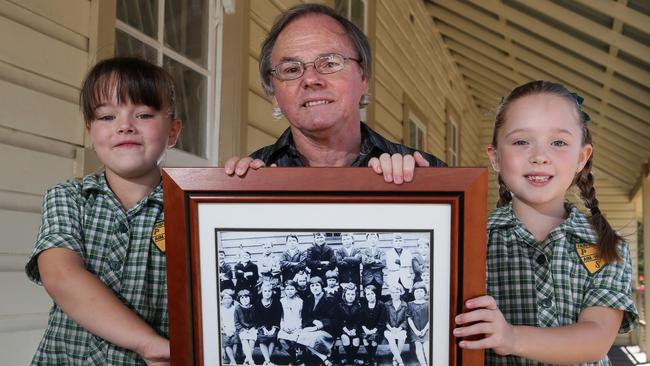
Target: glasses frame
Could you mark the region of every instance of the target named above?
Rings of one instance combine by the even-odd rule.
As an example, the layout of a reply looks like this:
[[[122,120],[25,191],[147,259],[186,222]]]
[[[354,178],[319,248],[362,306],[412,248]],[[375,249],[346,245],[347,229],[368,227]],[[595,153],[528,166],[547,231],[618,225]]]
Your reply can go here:
[[[352,57],[345,56],[337,53],[332,53],[324,55],[318,57],[312,61],[308,62],[304,62],[296,60],[294,61],[284,61],[278,64],[272,69],[270,71],[271,75],[277,79],[283,81],[288,81],[295,80],[301,78],[304,74],[306,70],[307,65],[311,64],[314,66],[314,70],[319,74],[323,75],[327,75],[336,73],[344,69],[345,65],[345,62],[351,60],[360,63],[362,60]],[[325,59],[333,56],[340,57],[343,61],[343,66],[338,70],[331,72],[323,72],[319,70],[316,66],[316,62],[322,59]],[[301,71],[297,77],[291,78],[284,78],[280,76],[277,69],[283,64],[287,63],[300,65]]]

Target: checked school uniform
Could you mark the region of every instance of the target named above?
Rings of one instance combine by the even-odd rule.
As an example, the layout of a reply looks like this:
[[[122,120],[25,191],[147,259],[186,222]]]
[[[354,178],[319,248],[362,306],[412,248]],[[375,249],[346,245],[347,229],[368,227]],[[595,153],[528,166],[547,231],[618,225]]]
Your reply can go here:
[[[42,285],[36,258],[42,251],[53,248],[67,248],[79,254],[83,260],[88,271],[97,276],[126,305],[136,313],[161,335],[167,338],[168,322],[164,242],[162,185],[158,185],[154,190],[126,212],[110,189],[103,173],[85,176],[82,182],[66,181],[48,190],[44,198],[42,222],[34,249],[25,268],[28,277],[33,281]],[[54,303],[50,313],[47,327],[32,361],[32,365],[144,365],[144,361],[134,352],[118,347],[87,331],[72,320]]]
[[[488,221],[487,293],[494,297],[506,320],[513,325],[527,325],[539,327],[558,327],[576,323],[581,311],[590,306],[602,306],[623,310],[624,314],[619,332],[624,333],[629,331],[638,323],[639,317],[631,296],[631,278],[632,274],[629,249],[626,244],[619,246],[619,253],[622,259],[620,263],[603,264],[598,254],[597,235],[591,227],[586,216],[573,204],[566,203],[568,218],[550,233],[543,242],[537,242],[521,221],[516,218],[510,205],[496,209],[490,215]],[[511,356],[499,356],[491,350],[486,350],[486,365],[546,365],[542,363]],[[612,365],[606,357],[597,362],[581,365]]]

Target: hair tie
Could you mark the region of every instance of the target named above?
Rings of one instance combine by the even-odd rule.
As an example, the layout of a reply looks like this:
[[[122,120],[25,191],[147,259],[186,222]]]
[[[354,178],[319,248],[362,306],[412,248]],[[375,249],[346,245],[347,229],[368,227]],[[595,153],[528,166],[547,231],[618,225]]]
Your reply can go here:
[[[592,216],[599,215],[601,214],[601,212],[599,208],[598,207],[594,207],[590,209],[590,213],[591,211]]]

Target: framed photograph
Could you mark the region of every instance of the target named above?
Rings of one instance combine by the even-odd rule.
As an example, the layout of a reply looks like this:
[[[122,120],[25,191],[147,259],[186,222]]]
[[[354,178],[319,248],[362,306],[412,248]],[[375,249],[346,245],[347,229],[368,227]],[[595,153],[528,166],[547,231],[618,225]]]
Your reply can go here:
[[[269,360],[277,365],[297,364],[320,365],[324,357],[349,364],[374,358],[378,365],[392,365],[395,348],[406,364],[417,364],[417,358],[424,354],[430,365],[475,365],[483,363],[483,352],[461,350],[451,332],[454,317],[463,311],[464,300],[484,294],[485,282],[487,169],[483,168],[418,168],[413,182],[400,185],[386,183],[368,168],[268,168],[251,171],[244,177],[227,176],[221,168],[164,168],[163,178],[170,328],[172,365],[220,365],[233,361],[239,364],[250,361],[261,364]]]

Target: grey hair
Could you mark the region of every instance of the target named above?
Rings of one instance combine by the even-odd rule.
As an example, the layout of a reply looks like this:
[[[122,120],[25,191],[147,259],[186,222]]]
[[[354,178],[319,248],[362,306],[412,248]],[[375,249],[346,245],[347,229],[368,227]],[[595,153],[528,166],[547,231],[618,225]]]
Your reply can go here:
[[[360,59],[360,64],[362,71],[362,75],[365,80],[370,80],[372,73],[372,59],[371,52],[368,40],[365,34],[352,22],[338,14],[330,7],[320,4],[314,4],[309,3],[298,5],[290,8],[277,17],[269,33],[263,42],[260,54],[259,70],[262,87],[268,96],[274,96],[274,90],[271,81],[271,54],[276,41],[282,30],[291,22],[303,16],[313,14],[320,14],[331,17],[339,23],[344,29],[346,34],[350,39],[357,53],[356,57]]]

